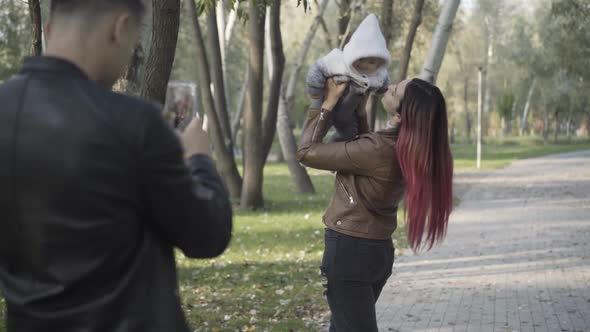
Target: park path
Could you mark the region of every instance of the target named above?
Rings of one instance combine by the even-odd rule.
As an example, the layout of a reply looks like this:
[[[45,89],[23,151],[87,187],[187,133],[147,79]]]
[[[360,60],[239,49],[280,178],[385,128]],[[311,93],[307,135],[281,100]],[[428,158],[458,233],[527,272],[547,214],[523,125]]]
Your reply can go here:
[[[468,186],[461,182],[458,186],[461,202],[452,215],[447,236],[443,244],[426,253],[415,255],[408,253],[396,259],[393,275],[385,287],[377,305],[377,314],[381,331],[590,331],[590,150],[514,162],[504,169],[491,172],[483,177],[457,176],[464,181],[473,182]]]

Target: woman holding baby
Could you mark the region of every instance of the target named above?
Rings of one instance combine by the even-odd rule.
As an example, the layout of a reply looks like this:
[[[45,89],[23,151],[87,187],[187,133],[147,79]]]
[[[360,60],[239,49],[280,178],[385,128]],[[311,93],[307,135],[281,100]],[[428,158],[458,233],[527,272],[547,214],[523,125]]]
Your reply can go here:
[[[375,303],[392,271],[394,252],[391,237],[397,226],[397,208],[403,198],[410,247],[415,251],[432,246],[443,239],[452,207],[452,157],[448,141],[446,105],[441,91],[435,86],[419,79],[407,80],[389,86],[387,71],[390,59],[376,16],[370,15],[364,20],[343,50],[336,50],[316,62],[310,70],[307,81],[312,103],[302,135],[297,154],[300,161],[307,166],[336,172],[334,193],[323,218],[326,229],[322,273],[327,279],[327,298],[332,314],[330,331],[377,331]],[[369,132],[364,105],[370,92],[383,94],[382,103],[390,118],[388,129],[377,132]],[[327,143],[322,143],[331,125],[337,130]]]

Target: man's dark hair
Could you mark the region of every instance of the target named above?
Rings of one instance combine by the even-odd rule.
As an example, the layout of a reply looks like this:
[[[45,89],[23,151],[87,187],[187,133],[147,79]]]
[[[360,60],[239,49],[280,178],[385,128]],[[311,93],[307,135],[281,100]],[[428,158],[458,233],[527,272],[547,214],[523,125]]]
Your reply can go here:
[[[128,9],[133,16],[140,17],[142,16],[145,10],[144,0],[51,0],[51,14],[52,18],[56,14],[65,14],[69,15],[76,14],[85,14],[91,16],[100,16],[100,15],[122,7]]]

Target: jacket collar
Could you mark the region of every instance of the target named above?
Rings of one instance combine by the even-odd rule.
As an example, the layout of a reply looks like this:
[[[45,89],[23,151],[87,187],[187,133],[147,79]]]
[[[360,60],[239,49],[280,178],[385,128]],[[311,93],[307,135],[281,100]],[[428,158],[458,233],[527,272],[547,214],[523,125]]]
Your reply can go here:
[[[377,133],[387,136],[391,136],[397,138],[397,137],[399,134],[399,127],[395,128],[388,128],[378,131]]]
[[[401,123],[397,123],[397,125],[392,125],[391,122],[388,121],[387,127],[377,132],[378,133],[386,136],[390,136],[395,138],[396,140],[399,135],[399,132],[401,128]]]
[[[89,78],[78,66],[71,62],[64,59],[59,58],[50,56],[38,56],[36,57],[29,57],[25,59],[23,67],[21,72],[40,71],[50,72],[57,73],[64,75],[82,78],[89,79]]]

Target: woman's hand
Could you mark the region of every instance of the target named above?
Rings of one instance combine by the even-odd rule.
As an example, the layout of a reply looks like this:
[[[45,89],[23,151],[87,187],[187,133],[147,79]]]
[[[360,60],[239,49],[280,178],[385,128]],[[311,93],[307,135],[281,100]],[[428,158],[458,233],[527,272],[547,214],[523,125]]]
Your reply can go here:
[[[338,101],[342,96],[349,82],[337,83],[330,77],[326,82],[324,104],[323,102],[322,108],[329,111],[333,110]]]

